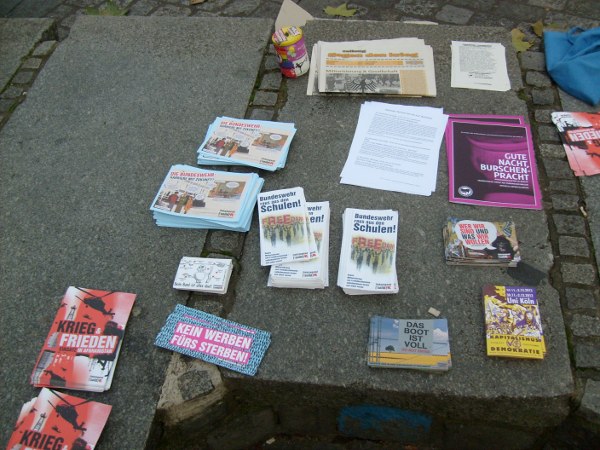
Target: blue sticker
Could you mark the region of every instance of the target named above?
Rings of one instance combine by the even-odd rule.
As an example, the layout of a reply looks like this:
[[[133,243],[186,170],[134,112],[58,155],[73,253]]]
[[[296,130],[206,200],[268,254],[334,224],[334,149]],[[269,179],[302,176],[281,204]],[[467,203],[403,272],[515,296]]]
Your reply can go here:
[[[215,364],[248,375],[255,375],[259,365],[270,343],[270,333],[234,322],[181,305],[177,305],[175,311],[169,315],[165,324],[156,338],[155,345]]]

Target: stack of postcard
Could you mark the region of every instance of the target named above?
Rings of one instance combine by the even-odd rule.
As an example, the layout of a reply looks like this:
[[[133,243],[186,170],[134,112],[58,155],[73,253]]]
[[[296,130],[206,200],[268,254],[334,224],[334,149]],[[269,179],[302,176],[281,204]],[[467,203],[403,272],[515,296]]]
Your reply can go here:
[[[308,95],[331,93],[380,94],[406,96],[436,96],[436,88],[433,49],[418,37],[345,42],[318,42],[313,46],[307,91]]]
[[[317,246],[318,256],[308,261],[284,263],[271,266],[268,282],[268,286],[283,288],[323,289],[329,285],[328,269],[329,225],[330,213],[329,202],[325,202],[307,202],[307,207],[309,218],[310,231],[313,235]]]
[[[181,290],[207,292],[207,293],[226,294],[233,267],[233,263],[231,259],[206,258],[198,257],[183,257],[180,262],[178,268],[173,285],[173,288]]]
[[[92,449],[96,446],[110,414],[112,406],[45,388],[39,392],[37,397],[24,404],[21,409],[18,419],[7,445],[6,449]]]
[[[150,207],[157,225],[167,227],[207,229],[221,229],[233,231],[248,231],[251,224],[252,212],[255,205],[257,196],[262,187],[264,180],[254,173],[245,173],[227,172],[203,169],[185,165],[174,165],[170,169]]]
[[[574,172],[575,176],[584,176],[600,174],[600,112],[552,112],[552,120],[557,128],[571,168]]]
[[[486,347],[488,356],[533,359],[543,359],[546,352],[546,347],[543,333],[536,288],[530,287],[493,285],[485,285],[482,289],[485,317]]]
[[[294,187],[296,188],[285,189],[261,193],[258,197],[258,205],[260,232],[261,265],[266,266],[270,265],[311,260],[317,257],[318,253],[314,235],[310,230],[310,222],[303,187]]]
[[[67,290],[61,302],[43,347],[39,355],[31,376],[31,383],[37,387],[50,387],[99,392],[108,390],[111,385],[126,326],[136,295],[129,293],[79,288],[70,286]]]
[[[542,202],[530,125],[524,123],[521,116],[483,116],[451,115],[448,121],[446,132],[446,143],[449,171],[449,202],[487,206],[528,209],[542,209]]]
[[[378,316],[371,317],[368,347],[368,363],[369,367],[415,369],[434,372],[446,372],[452,367],[449,343],[448,325],[446,319],[395,319]]]
[[[449,216],[443,230],[445,258],[448,265],[468,265],[516,267],[521,260],[521,256],[514,222],[510,221],[502,222],[463,220]]]
[[[448,117],[441,108],[396,105],[378,102],[365,102],[361,107],[360,114],[353,139],[346,162],[341,173],[341,183],[377,189],[429,196],[436,188],[439,153]]]
[[[396,268],[396,257],[398,222],[398,212],[393,210],[364,210],[347,208],[343,216],[343,233],[337,284],[349,295],[386,294],[398,293],[398,284]]]
[[[165,324],[156,338],[155,345],[242,373],[249,375],[255,375],[259,365],[271,341],[270,333],[258,329],[243,325],[194,309],[178,304],[175,309],[169,316]]]
[[[286,161],[291,141],[296,131],[294,124],[268,121],[241,119],[226,117],[218,117],[210,126],[203,141],[198,150],[198,164],[211,165],[245,165],[272,171],[283,168]]]

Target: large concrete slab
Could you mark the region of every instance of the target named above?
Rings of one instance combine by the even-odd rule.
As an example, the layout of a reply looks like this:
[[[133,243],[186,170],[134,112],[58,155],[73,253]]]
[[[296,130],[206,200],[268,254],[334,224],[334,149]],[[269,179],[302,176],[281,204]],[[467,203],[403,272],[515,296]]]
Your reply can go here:
[[[272,289],[266,286],[268,268],[260,268],[258,224],[255,220],[246,242],[236,302],[229,319],[271,331],[272,343],[254,379],[226,371],[229,386],[246,390],[276,404],[307,402],[341,406],[363,402],[402,407],[456,420],[506,422],[532,427],[544,427],[560,422],[568,413],[568,399],[573,387],[563,321],[557,293],[549,284],[548,272],[553,263],[545,212],[449,204],[447,166],[442,146],[436,191],[430,198],[341,185],[338,178],[348,153],[362,102],[374,97],[306,97],[307,78],[287,80],[287,102],[278,120],[294,122],[298,128],[285,169],[267,177],[264,191],[302,185],[309,201],[331,201],[330,286],[322,291]],[[322,21],[310,21],[303,30],[311,46],[316,40],[334,41],[419,36],[434,48],[438,96],[431,99],[383,99],[391,103],[443,107],[447,113],[521,114],[527,117],[527,106],[519,97],[520,71],[506,30],[494,28],[404,25],[400,23]],[[335,286],[342,234],[341,213],[348,207],[371,209],[393,208],[400,211],[397,265],[400,291],[397,295],[350,297]],[[428,318],[428,307],[436,307],[449,321],[453,367],[447,374],[435,375],[406,370],[368,369],[366,361],[369,318],[374,315],[402,318]],[[485,353],[481,286],[486,283],[537,286],[549,352],[543,362],[488,358]],[[515,221],[525,263],[518,269],[447,267],[443,260],[441,227],[449,215],[467,218]],[[506,48],[512,88],[508,93],[450,89],[450,50],[451,40],[502,42]]]
[[[7,84],[18,69],[23,59],[52,27],[55,22],[51,19],[0,19],[0,92],[3,91]]]
[[[36,0],[3,0],[2,5],[0,8],[0,16],[5,17],[18,18],[16,17],[25,18],[34,18],[46,16],[48,13],[61,4],[61,0],[46,0],[42,1]]]
[[[148,207],[172,163],[195,163],[196,150],[209,124],[219,115],[244,116],[272,25],[271,19],[179,18],[104,18],[82,17],[75,22],[68,39],[58,47],[41,72],[24,103],[20,105],[0,133],[0,177],[4,203],[0,223],[0,308],[0,344],[3,403],[0,414],[0,435],[7,440],[21,405],[39,392],[28,384],[28,377],[67,285],[138,293],[136,305],[128,326],[112,389],[106,393],[81,395],[114,406],[102,439],[102,448],[143,449],[171,353],[154,347],[153,340],[176,303],[186,301],[186,294],[170,288],[179,259],[185,255],[199,255],[205,238],[203,231],[166,229],[155,226]],[[222,57],[241,45],[234,58]]]

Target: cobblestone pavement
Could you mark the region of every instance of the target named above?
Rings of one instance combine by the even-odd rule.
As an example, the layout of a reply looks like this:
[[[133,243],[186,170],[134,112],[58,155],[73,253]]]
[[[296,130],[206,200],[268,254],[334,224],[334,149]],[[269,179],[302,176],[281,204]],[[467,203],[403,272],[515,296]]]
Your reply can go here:
[[[600,234],[600,230],[590,228],[586,211],[586,193],[569,167],[558,135],[550,119],[550,112],[562,110],[562,98],[546,72],[542,41],[533,31],[532,24],[538,21],[561,28],[576,26],[587,28],[600,26],[600,2],[596,0],[453,0],[449,1],[419,0],[364,0],[348,3],[348,7],[358,9],[352,20],[426,20],[444,24],[490,26],[500,26],[510,30],[517,27],[533,45],[528,51],[519,54],[524,86],[520,96],[527,102],[538,153],[538,161],[555,262],[551,275],[552,284],[560,294],[571,352],[572,365],[577,383],[577,392],[572,403],[573,414],[544,448],[587,448],[593,441],[597,447],[600,425],[600,313],[598,268],[591,235]],[[65,39],[77,16],[86,13],[86,8],[95,8],[100,11],[115,5],[129,16],[198,16],[263,17],[276,18],[282,0],[208,0],[192,6],[187,0],[8,0],[3,0],[0,10],[0,17],[46,17],[56,19],[56,33],[33,50],[9,84],[0,95],[0,128],[25,96],[37,74],[59,41]],[[247,117],[271,120],[277,112],[278,91],[282,85],[274,55],[269,55],[263,65],[263,71],[253,102],[249,107]],[[323,12],[324,6],[337,6],[343,0],[299,0],[299,5],[317,18],[332,18]]]

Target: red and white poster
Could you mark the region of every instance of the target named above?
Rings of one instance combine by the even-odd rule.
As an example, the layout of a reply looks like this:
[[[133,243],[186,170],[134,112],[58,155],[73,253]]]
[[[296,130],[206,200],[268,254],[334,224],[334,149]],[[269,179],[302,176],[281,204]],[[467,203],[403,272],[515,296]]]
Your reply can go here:
[[[73,287],[69,287],[61,301],[58,310],[31,376],[31,383],[38,387],[49,387],[91,391],[104,391],[110,388],[114,370],[127,323],[136,295],[129,293]]]
[[[47,449],[92,450],[96,445],[111,411],[111,406],[44,388],[37,397],[24,404],[7,446],[8,450]]]
[[[552,119],[557,127],[560,136],[571,168],[576,176],[584,176],[600,174],[600,113],[572,112],[553,112]]]

